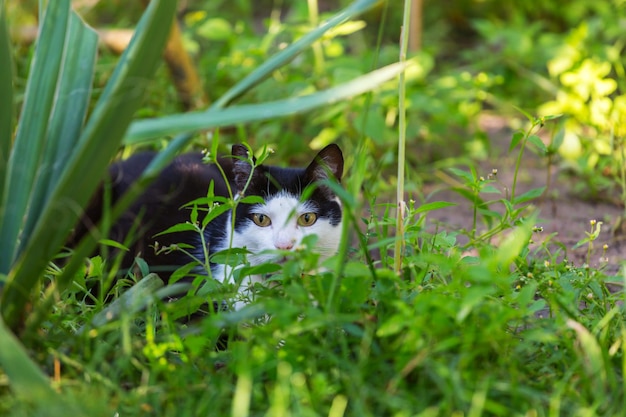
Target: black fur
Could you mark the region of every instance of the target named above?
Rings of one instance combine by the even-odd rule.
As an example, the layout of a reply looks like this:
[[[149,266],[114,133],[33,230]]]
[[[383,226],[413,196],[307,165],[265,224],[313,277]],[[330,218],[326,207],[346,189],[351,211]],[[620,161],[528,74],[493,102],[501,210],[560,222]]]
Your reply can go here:
[[[159,174],[155,180],[112,227],[108,237],[122,243],[135,227],[134,239],[123,261],[123,268],[129,268],[137,255],[141,256],[153,271],[167,281],[173,270],[190,262],[190,258],[181,251],[157,254],[154,249],[155,241],[161,247],[182,243],[196,244],[199,240],[196,232],[178,232],[154,236],[170,227],[190,220],[190,209],[182,207],[187,203],[206,196],[210,183],[213,182],[215,196],[229,197],[227,183],[216,166],[204,164],[200,153],[192,153],[179,156]],[[255,168],[251,178],[252,167],[248,161],[247,148],[241,145],[233,145],[232,156],[217,159],[234,194],[254,195],[266,198],[282,190],[298,197],[307,186],[330,177],[340,182],[343,171],[343,156],[337,145],[329,145],[317,155],[307,168],[284,168],[260,165]],[[98,233],[95,228],[103,213],[103,187],[111,186],[111,203],[114,204],[137,179],[155,156],[155,153],[141,153],[111,165],[107,181],[103,183],[88,207],[70,240],[70,245],[74,245],[87,233]],[[319,216],[328,218],[333,226],[341,222],[341,208],[328,188],[322,185],[316,188],[309,199],[319,206]],[[205,236],[210,248],[219,246],[225,235],[227,214],[223,214],[208,225]],[[235,214],[235,229],[251,215],[249,205],[239,204]],[[204,211],[199,211],[199,221],[202,221]],[[249,187],[243,189],[250,177]]]

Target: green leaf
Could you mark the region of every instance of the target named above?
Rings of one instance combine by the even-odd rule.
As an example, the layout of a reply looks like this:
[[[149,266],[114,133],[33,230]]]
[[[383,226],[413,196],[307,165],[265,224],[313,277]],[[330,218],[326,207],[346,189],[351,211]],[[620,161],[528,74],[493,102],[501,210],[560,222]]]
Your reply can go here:
[[[528,191],[514,198],[512,202],[514,206],[515,205],[530,201],[540,197],[544,192],[546,188],[545,186],[543,187],[536,188]]]
[[[528,120],[531,123],[533,123],[535,119],[534,118],[531,114],[524,110],[516,106],[513,106],[516,110],[523,114]]]
[[[550,153],[554,154],[555,153],[556,153],[561,146],[564,140],[565,134],[565,128],[561,127],[553,137],[548,149]]]
[[[588,329],[580,323],[572,319],[568,319],[566,323],[567,327],[574,330],[576,334],[579,348],[582,354],[581,360],[587,373],[587,377],[601,384],[597,386],[602,386],[606,383],[607,375],[604,363],[604,356],[600,345],[594,335],[590,333]]]
[[[30,199],[26,225],[22,234],[26,236],[30,236],[43,209],[48,202],[51,193],[58,181],[67,160],[76,146],[88,108],[97,50],[98,34],[85,25],[76,14],[71,13],[70,20],[62,65],[63,70],[60,74],[55,101],[46,138],[46,142],[42,159],[37,170],[37,180]],[[23,239],[17,254],[22,250],[27,240]]]
[[[525,136],[524,132],[520,131],[518,131],[513,134],[510,146],[508,152],[510,152],[517,147],[517,146],[520,142]]]
[[[24,101],[15,139],[8,163],[3,193],[0,197],[0,212],[5,220],[0,223],[0,273],[9,274],[9,270],[16,256],[19,234],[23,226],[23,217],[26,212],[36,175],[35,167],[39,166],[45,143],[49,117],[53,107],[58,77],[62,60],[66,29],[69,21],[70,5],[69,0],[60,0],[49,3],[46,9],[30,71],[25,93]]]
[[[6,8],[3,0],[0,0],[0,60],[3,64],[3,69],[0,73],[0,199],[3,194],[4,183],[1,179],[5,177],[12,139],[14,110],[13,103],[13,65],[11,44],[6,23]]]
[[[467,184],[473,184],[476,180],[476,178],[469,172],[453,167],[451,167],[447,169],[458,177],[464,180],[466,185]]]
[[[60,415],[61,410],[68,415],[83,415],[74,405],[63,400],[63,398],[53,390],[47,377],[29,357],[25,349],[7,327],[0,316],[0,366],[9,379],[11,389],[22,399],[31,403],[46,407],[47,415]]]
[[[128,252],[129,250],[127,247],[120,243],[116,241],[109,239],[103,239],[99,240],[100,244],[115,248],[124,251]]]
[[[498,248],[494,257],[490,259],[493,268],[499,271],[503,271],[508,270],[513,260],[520,255],[522,251],[528,244],[532,233],[532,229],[536,222],[537,215],[536,213],[525,220],[523,224],[515,228],[503,238],[502,242]]]
[[[282,269],[281,265],[269,263],[259,265],[251,266],[245,266],[240,269],[240,276],[260,275],[264,275],[274,273]]]
[[[196,226],[190,223],[179,223],[155,235],[155,237],[177,232],[193,231],[197,231],[198,230]]]
[[[548,149],[544,143],[539,136],[535,135],[531,135],[528,137],[528,141],[536,147],[542,155],[546,154]]]
[[[152,273],[142,279],[125,292],[122,295],[93,317],[90,327],[100,327],[109,322],[118,318],[123,314],[133,314],[145,308],[152,303],[156,299],[155,292],[164,286],[163,280],[156,274]],[[79,330],[79,334],[85,330],[85,326]]]
[[[175,2],[168,0],[157,0],[150,3],[136,28],[133,38],[122,56],[93,111],[89,120],[51,195],[50,199],[25,245],[25,249],[10,272],[0,307],[7,323],[11,328],[17,325],[30,291],[38,281],[48,262],[60,248],[78,219],[79,208],[84,207],[102,177],[111,158],[115,153],[135,111],[141,103],[143,88],[152,75],[161,59],[162,51],[169,32],[166,28],[171,24],[175,9]],[[40,75],[36,72],[29,74],[29,79],[35,79]],[[62,2],[49,2],[50,7]],[[19,219],[16,212],[11,218]]]
[[[221,110],[211,110],[181,114],[152,119],[139,120],[133,123],[128,130],[124,143],[128,145],[136,144],[160,137],[186,132],[226,126],[293,115],[303,113],[318,107],[325,106],[372,90],[381,84],[394,78],[408,66],[396,63],[372,72],[341,85],[314,94],[258,104],[234,106]]]
[[[458,206],[456,205],[458,204],[449,202],[443,201],[439,201],[435,202],[432,202],[424,204],[418,207],[415,211],[416,214],[438,210],[447,207],[454,206]]]

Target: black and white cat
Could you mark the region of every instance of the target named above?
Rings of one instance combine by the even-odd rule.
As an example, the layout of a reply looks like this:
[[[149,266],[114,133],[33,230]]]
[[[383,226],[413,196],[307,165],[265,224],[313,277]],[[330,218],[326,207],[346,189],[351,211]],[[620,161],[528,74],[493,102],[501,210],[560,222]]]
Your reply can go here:
[[[205,254],[211,255],[228,248],[245,248],[249,253],[247,260],[252,266],[279,260],[276,250],[293,250],[299,247],[304,237],[315,234],[317,238],[315,249],[324,258],[334,255],[337,251],[341,234],[342,209],[340,199],[321,181],[330,180],[340,182],[343,171],[343,154],[337,145],[329,145],[320,151],[306,168],[287,168],[259,165],[248,154],[248,149],[242,145],[233,145],[231,157],[218,158],[217,162],[226,176],[226,181],[218,166],[204,163],[202,153],[193,153],[181,155],[162,171],[156,179],[110,229],[108,237],[121,243],[130,235],[134,240],[123,262],[123,267],[129,268],[138,254],[144,259],[152,272],[156,272],[167,282],[175,269],[192,261],[191,255],[207,265]],[[234,212],[228,211],[211,221],[204,230],[204,238],[194,231],[182,231],[155,236],[175,225],[190,221],[190,209],[184,206],[191,201],[205,197],[212,182],[215,196],[229,197],[229,186],[235,199],[250,196],[259,196],[263,203],[241,203],[236,205]],[[110,189],[110,203],[114,204],[137,179],[154,157],[155,153],[141,153],[110,166],[108,185]],[[102,216],[104,194],[101,188],[91,202],[73,237],[75,243],[85,233],[89,232]],[[211,275],[221,282],[233,282],[233,268],[210,262]],[[192,249],[157,252],[156,247],[162,248],[181,244],[190,245]],[[248,286],[262,279],[253,277],[240,284],[240,294],[246,295]],[[303,200],[303,191],[312,184],[314,190]],[[198,222],[202,222],[205,211],[199,210]],[[243,304],[238,300],[234,308],[240,308]]]

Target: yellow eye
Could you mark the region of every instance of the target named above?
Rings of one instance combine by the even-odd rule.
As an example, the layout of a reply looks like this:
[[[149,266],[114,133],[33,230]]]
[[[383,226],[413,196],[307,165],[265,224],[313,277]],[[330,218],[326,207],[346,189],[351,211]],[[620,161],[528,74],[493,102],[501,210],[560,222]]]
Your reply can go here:
[[[267,227],[271,225],[271,219],[267,216],[263,214],[255,213],[252,218],[252,219],[257,226],[262,227]]]
[[[317,219],[317,215],[314,213],[310,212],[300,215],[297,221],[298,225],[301,226],[306,227],[311,226],[315,223]]]

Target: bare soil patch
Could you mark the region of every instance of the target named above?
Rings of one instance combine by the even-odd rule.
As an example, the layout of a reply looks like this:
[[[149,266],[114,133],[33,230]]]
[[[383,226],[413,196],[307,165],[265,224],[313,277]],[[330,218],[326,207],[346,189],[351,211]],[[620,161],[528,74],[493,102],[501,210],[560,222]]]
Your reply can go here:
[[[545,197],[533,203],[540,209],[538,225],[543,227],[543,232],[532,238],[538,242],[553,233],[558,234],[551,240],[562,243],[567,250],[564,256],[576,266],[587,264],[594,268],[603,267],[605,272],[610,275],[618,274],[621,266],[626,260],[626,237],[623,232],[613,230],[616,223],[624,213],[624,208],[618,204],[605,201],[587,201],[575,192],[576,180],[553,171],[550,188]],[[508,153],[512,132],[502,119],[485,116],[480,123],[491,138],[494,154],[488,161],[481,163],[479,175],[486,177],[493,169],[497,169],[497,187],[503,191],[512,187],[517,151]],[[431,224],[443,225],[450,230],[471,230],[473,219],[472,207],[469,201],[447,187],[440,184],[427,185],[424,193],[431,196],[430,201],[448,201],[457,203],[457,206],[441,209],[429,213],[428,218]],[[528,150],[524,156],[518,180],[516,195],[537,188],[546,186],[547,178],[546,162],[541,160]],[[590,229],[590,220],[602,221],[603,225],[598,239],[594,241],[590,256],[588,244],[575,249],[576,243],[585,238]],[[497,194],[482,196],[489,200],[499,198]],[[491,209],[502,211],[502,207],[495,205]],[[477,227],[486,227],[480,221]],[[607,249],[602,248],[606,243]]]

